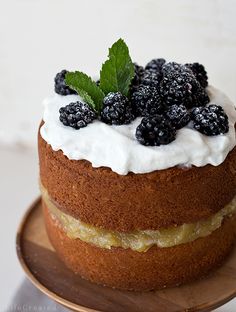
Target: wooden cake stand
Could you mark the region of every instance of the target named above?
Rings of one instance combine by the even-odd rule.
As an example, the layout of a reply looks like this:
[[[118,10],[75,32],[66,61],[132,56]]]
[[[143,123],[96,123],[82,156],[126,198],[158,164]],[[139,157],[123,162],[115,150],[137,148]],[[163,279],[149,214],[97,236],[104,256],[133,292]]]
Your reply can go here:
[[[65,307],[75,311],[88,312],[96,311],[109,312],[150,312],[205,311],[210,311],[222,305],[236,296],[236,248],[223,266],[211,275],[206,278],[184,286],[157,291],[145,292],[133,292],[116,290],[106,287],[96,285],[84,280],[69,270],[65,266],[59,259],[49,241],[45,230],[41,208],[41,201],[39,197],[31,206],[26,213],[18,229],[16,245],[17,245],[17,255],[22,266],[28,277],[35,286],[48,296],[56,301]]]

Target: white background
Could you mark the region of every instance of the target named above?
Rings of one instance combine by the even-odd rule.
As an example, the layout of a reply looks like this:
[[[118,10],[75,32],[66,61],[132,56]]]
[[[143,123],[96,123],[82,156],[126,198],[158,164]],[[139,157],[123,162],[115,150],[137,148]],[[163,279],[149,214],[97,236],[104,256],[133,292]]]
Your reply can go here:
[[[19,283],[23,275],[15,257],[14,240],[17,225],[23,212],[27,206],[38,193],[37,179],[38,175],[36,145],[36,132],[42,113],[41,101],[46,96],[53,92],[53,79],[56,73],[62,69],[79,69],[91,75],[96,75],[106,57],[108,47],[120,37],[124,38],[129,46],[132,59],[142,64],[155,57],[164,57],[169,60],[184,62],[200,61],[207,68],[211,83],[223,90],[236,102],[236,0],[93,0],[0,0],[0,167],[0,187],[1,201],[0,218],[1,222],[0,231],[1,254],[0,261],[0,276],[1,280],[0,293],[0,312],[6,306]],[[232,312],[236,310],[236,305],[230,304],[220,310]]]

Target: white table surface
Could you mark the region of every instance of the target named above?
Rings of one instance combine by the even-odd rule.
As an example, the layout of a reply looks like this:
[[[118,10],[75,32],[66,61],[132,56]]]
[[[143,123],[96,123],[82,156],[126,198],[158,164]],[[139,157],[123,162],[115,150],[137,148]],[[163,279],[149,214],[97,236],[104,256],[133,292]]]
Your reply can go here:
[[[0,229],[0,244],[2,248],[0,259],[0,277],[1,281],[0,292],[0,311],[3,311],[10,302],[11,299],[24,276],[23,272],[17,260],[15,248],[15,240],[17,227],[25,211],[34,198],[39,194],[38,183],[38,163],[36,151],[28,150],[24,150],[23,148],[5,149],[0,147],[0,188],[1,192],[0,201],[1,204],[0,215],[1,224]]]

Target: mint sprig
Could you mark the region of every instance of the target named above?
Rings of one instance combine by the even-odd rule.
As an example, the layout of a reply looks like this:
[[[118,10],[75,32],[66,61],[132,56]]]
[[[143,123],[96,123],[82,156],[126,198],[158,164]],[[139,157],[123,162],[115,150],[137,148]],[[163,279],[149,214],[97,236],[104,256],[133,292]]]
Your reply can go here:
[[[115,42],[109,50],[109,58],[102,66],[100,73],[100,87],[106,95],[110,92],[120,92],[124,95],[128,96],[129,92],[129,88],[132,80],[134,76],[134,66],[132,62],[131,58],[129,54],[129,50],[126,44],[123,39],[120,39],[116,42]]]
[[[102,108],[104,96],[105,96],[103,92],[90,77],[83,73],[79,71],[75,71],[77,72],[70,72],[66,74],[65,81],[68,86],[72,89],[76,91],[86,103],[90,105],[95,111],[100,112]]]
[[[134,66],[132,62],[131,58],[129,54],[129,50],[126,44],[123,39],[120,39],[116,42],[115,42],[109,50],[109,58],[102,66],[100,73],[100,82],[99,86],[87,75],[79,71],[71,72],[66,73],[65,81],[66,85],[77,92],[85,102],[89,105],[96,111],[100,113],[103,107],[103,100],[105,96],[110,92],[120,92],[124,95],[128,97],[130,85],[134,76]]]

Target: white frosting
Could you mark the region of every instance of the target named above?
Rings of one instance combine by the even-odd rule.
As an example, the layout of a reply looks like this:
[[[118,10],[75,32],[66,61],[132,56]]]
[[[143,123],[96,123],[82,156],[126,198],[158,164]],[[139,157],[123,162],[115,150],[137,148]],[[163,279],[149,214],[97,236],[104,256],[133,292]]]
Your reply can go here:
[[[222,106],[229,117],[229,132],[223,135],[213,136],[206,136],[195,130],[189,125],[177,131],[177,136],[175,140],[167,145],[163,145],[158,147],[152,146],[147,147],[140,144],[135,137],[135,131],[142,118],[137,118],[130,125],[113,126],[109,125],[97,120],[85,127],[78,130],[63,125],[59,120],[59,109],[74,101],[81,100],[78,95],[61,96],[57,94],[49,98],[44,101],[45,110],[43,116],[44,124],[41,128],[40,132],[43,139],[51,145],[52,149],[56,151],[61,150],[69,159],[78,160],[85,159],[92,163],[92,167],[109,167],[115,172],[121,175],[125,175],[129,172],[138,173],[145,173],[165,169],[179,165],[182,166],[189,166],[193,165],[200,167],[210,164],[216,166],[222,163],[228,154],[236,144],[234,125],[236,121],[236,113],[234,104],[220,91],[212,87],[207,87],[211,102]]]

